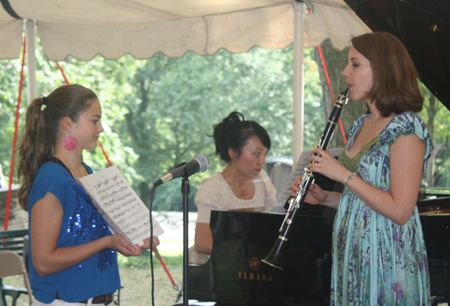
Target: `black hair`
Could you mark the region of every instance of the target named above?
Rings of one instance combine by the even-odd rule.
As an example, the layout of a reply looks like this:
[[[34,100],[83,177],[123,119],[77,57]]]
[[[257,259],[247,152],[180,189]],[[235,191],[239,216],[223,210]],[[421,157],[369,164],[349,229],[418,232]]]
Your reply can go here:
[[[250,137],[257,136],[265,147],[270,151],[271,143],[270,137],[267,132],[261,125],[254,121],[249,120],[245,120],[244,115],[236,111],[232,112],[218,124],[214,126],[213,138],[214,138],[216,149],[216,154],[219,155],[222,160],[228,163],[232,160],[227,149],[231,148],[238,153],[238,157],[242,152],[243,148],[247,143]]]

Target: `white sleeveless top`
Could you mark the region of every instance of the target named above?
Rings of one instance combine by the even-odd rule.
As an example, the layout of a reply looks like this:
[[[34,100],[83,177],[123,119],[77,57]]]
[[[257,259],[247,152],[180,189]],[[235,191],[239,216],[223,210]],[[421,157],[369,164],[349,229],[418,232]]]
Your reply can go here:
[[[267,174],[262,170],[256,179],[254,179],[255,191],[254,195],[252,199],[245,200],[237,198],[224,178],[221,173],[216,173],[210,178],[203,180],[197,192],[196,199],[196,205],[198,209],[197,223],[210,223],[210,218],[211,210],[231,210],[253,208],[254,211],[265,212],[269,211],[276,201],[276,189],[272,184]]]

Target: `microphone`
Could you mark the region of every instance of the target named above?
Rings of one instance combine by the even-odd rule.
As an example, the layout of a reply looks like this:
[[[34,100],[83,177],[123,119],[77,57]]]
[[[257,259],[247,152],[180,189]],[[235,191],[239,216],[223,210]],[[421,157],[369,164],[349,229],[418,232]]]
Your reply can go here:
[[[187,163],[183,163],[179,166],[166,174],[154,183],[154,188],[172,179],[177,178],[181,176],[190,176],[198,172],[199,173],[206,171],[209,166],[209,158],[202,154],[197,154]]]

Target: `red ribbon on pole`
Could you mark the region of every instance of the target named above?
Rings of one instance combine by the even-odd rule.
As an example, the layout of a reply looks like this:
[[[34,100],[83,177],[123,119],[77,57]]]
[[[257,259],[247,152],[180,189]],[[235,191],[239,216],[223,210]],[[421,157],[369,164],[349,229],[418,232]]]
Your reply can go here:
[[[166,272],[172,284],[174,289],[177,290],[178,290],[178,287],[174,281],[163,260],[159,253],[159,252],[155,246],[153,249],[153,253],[154,252],[156,258],[159,260],[163,268]]]
[[[20,112],[21,97],[23,85],[25,60],[26,40],[26,34],[24,35],[23,46],[22,59],[21,68],[19,88],[17,108],[16,109],[15,128],[13,141],[12,152],[10,171],[9,180],[9,187],[8,191],[5,215],[4,230],[6,231],[8,228],[9,217],[11,200],[12,196],[12,186],[14,174],[15,155],[17,140],[18,127],[18,123]]]

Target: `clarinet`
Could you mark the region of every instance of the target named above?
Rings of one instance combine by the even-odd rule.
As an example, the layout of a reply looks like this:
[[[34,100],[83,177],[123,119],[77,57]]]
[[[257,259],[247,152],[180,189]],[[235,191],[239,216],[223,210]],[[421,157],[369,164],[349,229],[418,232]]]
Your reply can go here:
[[[276,242],[268,256],[261,261],[273,267],[283,270],[281,266],[281,262],[283,254],[290,232],[291,226],[297,215],[302,204],[303,204],[310,186],[314,183],[314,173],[307,168],[304,168],[304,173],[296,197],[291,198],[289,207],[279,231],[280,233]],[[340,95],[330,115],[322,136],[314,147],[317,148],[321,148],[322,150],[326,150],[333,135],[343,107],[348,101],[348,87]]]

